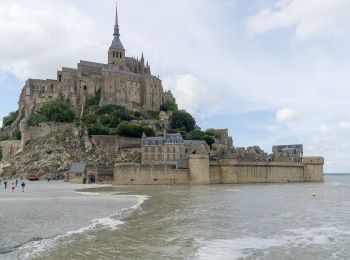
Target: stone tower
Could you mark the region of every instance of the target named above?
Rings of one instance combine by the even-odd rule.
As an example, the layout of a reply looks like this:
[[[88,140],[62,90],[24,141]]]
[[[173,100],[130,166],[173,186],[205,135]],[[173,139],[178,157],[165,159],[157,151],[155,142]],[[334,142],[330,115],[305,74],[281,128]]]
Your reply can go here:
[[[118,68],[123,64],[125,57],[125,50],[122,44],[120,39],[120,35],[118,19],[118,9],[116,4],[116,15],[115,20],[114,31],[113,35],[114,37],[111,45],[108,51],[108,64],[110,68]]]

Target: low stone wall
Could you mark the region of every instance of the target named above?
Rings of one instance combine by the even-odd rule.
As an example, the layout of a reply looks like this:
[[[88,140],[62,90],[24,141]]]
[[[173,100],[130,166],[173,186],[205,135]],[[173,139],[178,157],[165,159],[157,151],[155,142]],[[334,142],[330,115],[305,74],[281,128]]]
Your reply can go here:
[[[120,164],[115,167],[114,172],[114,184],[119,185],[163,185],[186,184],[190,184],[190,171],[187,169],[172,169],[166,165],[160,164]]]
[[[13,140],[9,140],[11,141],[1,141],[0,143],[0,147],[2,151],[3,159],[5,162],[11,156],[15,154],[21,147],[21,141]]]
[[[92,135],[90,138],[92,143],[99,149],[112,153],[118,152],[120,150],[126,149],[141,148],[141,139],[139,138],[134,138],[117,136],[97,135]]]

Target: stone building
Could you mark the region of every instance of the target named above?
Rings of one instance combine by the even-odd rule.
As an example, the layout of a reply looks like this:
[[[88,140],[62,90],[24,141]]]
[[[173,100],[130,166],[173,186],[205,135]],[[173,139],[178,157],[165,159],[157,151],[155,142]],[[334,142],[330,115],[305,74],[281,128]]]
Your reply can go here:
[[[190,156],[194,154],[201,155],[210,155],[210,149],[208,145],[205,141],[189,140],[183,140],[183,139],[180,133],[172,134],[167,133],[160,137],[148,137],[144,136],[142,140],[142,163],[147,164],[167,164],[172,166],[175,168],[188,168],[188,160]]]
[[[272,147],[272,154],[269,155],[271,161],[279,161],[283,162],[284,161],[289,162],[287,161],[297,162],[301,162],[303,157],[303,145],[302,144],[298,144],[294,145],[277,145]]]
[[[67,68],[63,67],[62,70],[58,71],[56,80],[50,79],[46,80],[36,79],[28,79],[25,84],[20,95],[19,106],[19,116],[16,122],[17,124],[23,119],[36,112],[40,111],[43,104],[51,99],[60,97],[69,100],[79,115],[87,99],[95,96],[97,91],[101,91],[100,105],[113,104],[123,106],[127,109],[133,111],[158,111],[161,105],[168,99],[174,101],[175,99],[170,91],[163,92],[162,82],[159,78],[151,74],[151,69],[149,64],[145,62],[143,54],[140,59],[131,57],[126,57],[126,52],[120,39],[120,35],[117,9],[112,43],[108,51],[108,63],[98,63],[80,60],[76,68]]]
[[[165,133],[164,136],[158,137],[147,137],[144,135],[142,139],[142,163],[151,164],[162,164],[166,163],[176,168],[181,168],[185,167],[185,160],[186,146],[181,134],[173,134]]]
[[[69,170],[67,174],[67,180],[74,183],[81,183],[85,184],[87,181],[87,168],[85,163],[72,163]]]

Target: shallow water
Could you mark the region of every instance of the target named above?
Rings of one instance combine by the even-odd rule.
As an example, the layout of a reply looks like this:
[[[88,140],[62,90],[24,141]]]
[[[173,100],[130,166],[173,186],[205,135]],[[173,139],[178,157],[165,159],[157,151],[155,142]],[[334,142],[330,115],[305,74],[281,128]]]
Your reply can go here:
[[[19,186],[13,193],[9,187],[6,191],[3,184],[0,189],[0,259],[13,259],[17,257],[19,250],[23,247],[30,249],[36,246],[39,247],[47,240],[54,240],[57,236],[66,234],[65,239],[69,233],[78,233],[99,227],[108,226],[116,226],[120,223],[109,218],[124,208],[129,208],[137,203],[137,198],[133,196],[113,196],[106,194],[77,193],[73,190],[84,188],[87,186],[58,182],[27,182],[24,193]],[[90,185],[90,187],[97,187],[97,185]]]
[[[110,187],[94,190],[94,192],[117,193],[118,195],[106,195],[110,204],[119,194],[134,194],[151,196],[138,209],[134,207],[128,214],[123,213],[115,215],[116,225],[94,226],[77,233],[70,233],[60,238],[55,237],[23,246],[16,250],[16,256],[21,259],[169,259],[350,259],[350,219],[350,175],[327,175],[325,183],[312,183],[241,185],[187,186]],[[117,207],[120,202],[118,197],[115,206],[111,204],[109,208]],[[145,197],[138,197],[141,204]],[[79,211],[71,215],[77,217]],[[100,215],[108,217],[108,213]]]

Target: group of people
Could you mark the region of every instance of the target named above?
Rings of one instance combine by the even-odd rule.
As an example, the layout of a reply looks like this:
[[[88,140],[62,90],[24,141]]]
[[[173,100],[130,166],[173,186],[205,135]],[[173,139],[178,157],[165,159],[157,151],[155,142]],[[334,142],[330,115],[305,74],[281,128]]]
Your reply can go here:
[[[17,187],[19,182],[17,178],[14,183],[13,181],[11,185],[12,193]],[[22,192],[24,192],[25,185],[26,185],[23,179],[22,178],[21,176],[21,182]],[[5,179],[3,182],[4,186],[5,191],[6,190],[8,185],[9,184],[7,180]],[[1,179],[0,181],[0,186],[1,184]]]

